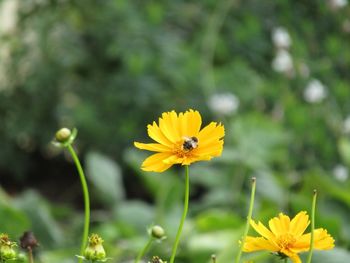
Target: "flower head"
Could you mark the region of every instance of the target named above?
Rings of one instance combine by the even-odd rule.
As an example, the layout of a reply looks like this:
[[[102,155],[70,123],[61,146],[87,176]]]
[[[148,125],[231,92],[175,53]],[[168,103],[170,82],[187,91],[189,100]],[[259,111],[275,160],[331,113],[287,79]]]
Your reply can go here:
[[[134,144],[136,148],[157,152],[144,161],[141,168],[146,171],[163,172],[175,164],[188,165],[196,161],[209,160],[214,157],[221,155],[223,147],[224,128],[223,125],[212,122],[201,130],[202,121],[201,116],[198,111],[190,110],[178,114],[174,111],[163,113],[159,120],[159,124],[155,123],[147,125],[148,131],[148,135],[157,143],[148,143],[148,144],[136,142]]]
[[[272,218],[269,222],[269,229],[264,226],[261,222],[256,223],[252,219],[251,226],[263,237],[255,237],[247,236],[244,244],[243,251],[250,252],[261,250],[266,250],[274,252],[283,257],[289,257],[293,263],[301,263],[298,253],[310,250],[311,233],[304,234],[304,232],[310,223],[309,218],[306,212],[302,211],[297,214],[292,220],[281,212],[278,217]],[[325,229],[319,228],[314,230],[314,249],[325,250],[332,249],[334,246],[334,239],[329,235]]]

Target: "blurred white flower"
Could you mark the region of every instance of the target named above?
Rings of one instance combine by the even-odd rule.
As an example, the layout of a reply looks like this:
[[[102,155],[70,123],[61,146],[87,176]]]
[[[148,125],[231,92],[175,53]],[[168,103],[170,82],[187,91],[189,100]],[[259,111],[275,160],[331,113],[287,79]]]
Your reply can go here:
[[[348,168],[341,164],[337,164],[333,169],[333,174],[336,179],[342,182],[346,181],[348,179],[349,175]]]
[[[17,21],[17,17],[18,1],[16,0],[4,0],[0,5],[0,34],[5,34],[10,32],[14,30],[16,26]]]
[[[288,51],[284,50],[278,50],[276,55],[273,61],[272,62],[272,67],[276,72],[287,73],[292,72],[293,70],[293,61],[291,56]]]
[[[345,7],[348,3],[348,1],[346,0],[329,0],[329,5],[330,3],[331,8],[335,10],[338,9]]]
[[[320,102],[327,97],[327,92],[326,88],[319,80],[315,79],[312,79],[307,85],[304,91],[304,98],[307,102],[312,103],[316,103]]]
[[[343,132],[347,134],[350,134],[350,115],[348,116],[347,116],[343,123]]]
[[[291,44],[291,40],[290,36],[288,32],[285,28],[281,27],[278,27],[274,29],[272,33],[272,40],[274,44],[277,48],[285,48],[285,49],[289,48]]]
[[[225,115],[230,115],[236,112],[239,106],[239,100],[234,94],[230,93],[220,93],[212,95],[209,99],[208,104],[208,105],[210,109],[214,112]]]

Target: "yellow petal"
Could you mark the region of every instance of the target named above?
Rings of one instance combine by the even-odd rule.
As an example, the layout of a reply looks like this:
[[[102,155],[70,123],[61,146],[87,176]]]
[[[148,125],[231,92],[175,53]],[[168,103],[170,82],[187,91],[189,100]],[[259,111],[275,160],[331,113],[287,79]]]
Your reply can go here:
[[[214,156],[220,156],[222,152],[223,148],[224,141],[222,140],[220,140],[209,145],[203,146],[203,148],[200,144],[199,147],[193,150],[193,154],[197,155]]]
[[[138,148],[143,150],[147,150],[157,152],[168,152],[172,149],[167,146],[160,144],[154,143],[150,143],[146,144],[144,143],[134,142],[134,146]]]
[[[252,219],[250,223],[254,230],[262,236],[271,241],[275,241],[276,239],[276,238],[272,232],[268,229],[260,222],[259,221],[257,225]]]
[[[173,144],[163,133],[156,123],[157,122],[153,122],[153,124],[147,126],[148,130],[148,134],[152,139],[161,144],[168,146],[168,147],[172,147],[173,145]]]
[[[166,170],[172,166],[172,164],[168,164],[163,162],[163,161],[171,156],[171,153],[156,153],[145,159],[141,166],[142,170],[147,171],[162,172]]]
[[[290,220],[288,216],[287,216],[280,212],[279,217],[275,217],[270,220],[269,223],[269,227],[272,232],[277,236],[282,235],[289,232],[289,228]]]
[[[306,212],[305,211],[301,211],[291,220],[290,227],[290,233],[291,233],[295,236],[301,236],[304,232],[308,226],[310,222],[309,223],[309,218]]]
[[[262,250],[266,250],[274,252],[277,252],[279,249],[280,248],[273,243],[266,239],[262,237],[255,237],[247,236],[244,244],[243,251],[246,252],[250,252]]]
[[[200,131],[198,135],[199,145],[205,146],[205,145],[209,144],[213,141],[219,140],[220,139],[224,137],[225,133],[224,127],[220,124],[218,124],[215,122],[211,122],[210,124],[205,127]]]
[[[291,259],[293,263],[302,263],[302,262],[299,256],[298,255],[298,254],[286,249],[281,249],[280,252],[287,256]]]
[[[194,111],[191,109],[184,113],[180,113],[179,116],[179,121],[180,133],[182,137],[187,136],[191,136],[189,137],[196,136],[196,138],[198,134],[202,123],[201,116],[198,111]]]
[[[332,249],[334,246],[334,240],[331,235],[329,235],[325,229],[320,228],[314,230],[314,247],[315,249],[324,250]],[[309,250],[310,247],[311,235],[310,233],[302,235],[298,240],[297,243],[293,245],[293,249],[296,251],[305,251]]]
[[[159,118],[159,127],[160,129],[167,139],[173,143],[175,143],[181,140],[181,138],[178,133],[179,127],[176,114],[175,111],[171,111],[173,112],[166,112],[162,114],[162,118]]]

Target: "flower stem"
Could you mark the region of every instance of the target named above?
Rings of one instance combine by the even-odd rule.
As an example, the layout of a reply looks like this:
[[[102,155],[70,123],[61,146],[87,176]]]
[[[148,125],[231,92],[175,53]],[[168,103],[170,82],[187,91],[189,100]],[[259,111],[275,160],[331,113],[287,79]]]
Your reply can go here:
[[[33,254],[32,252],[32,248],[30,247],[28,247],[28,259],[29,263],[34,263]]]
[[[90,218],[90,208],[89,193],[87,184],[83,170],[78,157],[75,152],[74,148],[69,144],[68,143],[67,147],[73,159],[79,174],[82,188],[84,197],[85,214],[84,227],[81,244],[80,255],[83,255],[85,247],[86,247],[88,239],[89,228]],[[83,259],[79,259],[79,263],[82,263]]]
[[[183,212],[179,227],[176,235],[175,242],[173,246],[172,253],[170,261],[170,263],[174,263],[177,249],[181,234],[185,219],[188,211],[189,199],[189,190],[190,186],[189,177],[189,168],[187,164],[185,167],[185,188],[184,207]]]
[[[315,219],[316,201],[317,197],[317,193],[316,188],[313,192],[312,210],[311,213],[311,232],[310,247],[308,256],[307,261],[307,263],[311,263],[312,256],[313,252],[314,242],[314,237]]]
[[[255,196],[256,184],[256,179],[254,176],[251,180],[252,186],[250,202],[247,219],[245,228],[239,251],[236,258],[235,263],[239,263],[242,253],[246,238],[247,235],[249,230],[250,224],[251,219],[253,210]]]
[[[151,235],[149,238],[149,239],[144,247],[140,252],[134,262],[134,263],[138,263],[141,259],[142,258],[143,258],[145,254],[149,249],[154,239]]]

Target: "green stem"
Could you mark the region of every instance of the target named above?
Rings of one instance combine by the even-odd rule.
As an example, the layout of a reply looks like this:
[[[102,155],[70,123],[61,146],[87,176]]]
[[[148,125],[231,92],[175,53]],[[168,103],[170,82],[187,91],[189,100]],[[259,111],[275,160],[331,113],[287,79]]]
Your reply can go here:
[[[79,174],[82,188],[84,197],[85,213],[84,227],[81,244],[80,255],[83,255],[84,251],[85,248],[87,244],[89,231],[90,215],[90,208],[89,193],[87,184],[83,170],[78,157],[77,156],[72,146],[69,144],[67,147],[73,159]],[[82,263],[83,259],[79,259],[79,263]]]
[[[314,190],[313,197],[312,205],[311,218],[311,232],[310,247],[308,256],[307,261],[307,263],[311,263],[312,256],[313,252],[314,242],[314,238],[315,220],[315,214],[316,206],[317,192],[318,191]]]
[[[152,236],[150,236],[148,241],[144,247],[140,252],[134,262],[137,263],[142,259],[140,258],[143,258],[145,254],[149,249],[154,239]]]
[[[28,255],[29,263],[34,263],[33,255],[31,247],[28,247]]]
[[[189,190],[190,186],[189,177],[189,169],[188,165],[186,165],[185,172],[185,188],[184,207],[183,212],[179,227],[176,235],[175,242],[173,246],[172,253],[170,261],[170,263],[174,263],[177,249],[181,234],[185,219],[188,211],[189,199]]]
[[[250,223],[252,216],[253,209],[255,196],[256,183],[256,179],[254,176],[251,181],[252,181],[252,186],[250,202],[247,219],[243,237],[241,242],[239,251],[236,258],[235,263],[239,263],[242,253],[248,231],[249,231]]]

